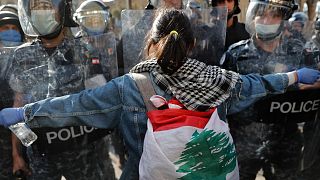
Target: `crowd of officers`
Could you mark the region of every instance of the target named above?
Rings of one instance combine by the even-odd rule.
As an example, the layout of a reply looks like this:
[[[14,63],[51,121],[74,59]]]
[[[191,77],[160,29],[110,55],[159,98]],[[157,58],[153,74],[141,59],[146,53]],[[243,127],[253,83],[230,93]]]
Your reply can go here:
[[[111,16],[110,9],[101,0],[85,0],[76,9],[71,5],[75,3],[70,0],[19,0],[18,5],[8,4],[0,6],[0,108],[17,107],[49,97],[60,96],[78,92],[84,89],[96,87],[127,71],[123,65],[125,58],[123,40],[115,38],[110,23]],[[299,8],[293,0],[252,0],[249,4],[245,23],[240,23],[236,15],[241,12],[238,0],[214,0],[204,6],[201,1],[191,0],[186,2],[178,0],[162,0],[149,2],[145,9],[151,10],[161,7],[181,9],[185,7],[195,13],[205,7],[226,7],[228,13],[226,19],[226,33],[223,44],[214,49],[222,49],[223,54],[214,54],[214,60],[205,62],[211,65],[215,65],[244,74],[256,73],[265,74],[290,71],[301,62],[290,61],[298,57],[307,61],[304,65],[318,69],[320,38],[320,21],[316,20],[313,26],[314,28],[308,39],[301,32],[309,23],[307,14],[295,11]],[[7,129],[0,127],[0,179],[60,179],[63,175],[67,180],[92,179],[117,179],[109,152],[116,152],[123,167],[126,160],[125,146],[119,133],[83,126],[59,128],[43,128],[33,129],[40,139],[27,148],[23,147],[17,138]],[[266,180],[318,179],[320,167],[318,162],[320,150],[316,141],[311,141],[316,134],[317,114],[302,116],[298,118],[275,116],[279,121],[270,119],[268,113],[261,115],[259,106],[255,105],[244,111],[228,117],[228,122],[236,145],[241,180],[254,180],[261,169]],[[191,56],[201,59],[201,55],[207,53],[210,57],[213,49],[209,48]],[[260,20],[261,24],[252,24],[253,20],[260,13],[265,13],[265,18]],[[287,60],[281,62],[287,65],[284,69],[278,62],[279,58]],[[300,96],[297,93],[289,96]],[[215,46],[213,41],[209,46]]]

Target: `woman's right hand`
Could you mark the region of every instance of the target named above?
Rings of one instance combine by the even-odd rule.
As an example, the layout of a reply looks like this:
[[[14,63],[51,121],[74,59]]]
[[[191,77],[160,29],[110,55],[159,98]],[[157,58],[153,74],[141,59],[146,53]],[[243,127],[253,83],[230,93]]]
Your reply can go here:
[[[320,81],[319,80],[317,81],[313,84],[299,84],[299,90],[309,90],[316,89],[320,89]]]

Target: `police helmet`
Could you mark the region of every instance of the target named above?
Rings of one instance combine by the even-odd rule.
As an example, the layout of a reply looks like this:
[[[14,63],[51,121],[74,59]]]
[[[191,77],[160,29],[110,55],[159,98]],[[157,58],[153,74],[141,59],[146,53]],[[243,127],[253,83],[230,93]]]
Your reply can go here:
[[[307,23],[308,19],[308,16],[303,12],[297,12],[293,13],[291,18],[288,20],[291,25],[292,25],[293,22],[297,22],[301,24],[301,25],[303,28],[306,23]]]
[[[256,16],[265,17],[266,13],[268,13],[269,17],[275,18],[279,18],[283,21],[289,19],[295,10],[297,10],[298,6],[295,2],[294,0],[251,0],[248,7],[246,15],[246,21],[245,23],[246,29],[251,35],[256,34],[255,20]],[[282,21],[277,31],[273,33],[271,33],[264,37],[261,34],[260,38],[263,40],[271,40],[279,36],[283,30],[284,25]]]
[[[16,25],[19,29],[20,32],[23,38],[24,34],[19,21],[17,6],[13,4],[7,4],[5,5],[0,6],[0,26],[7,24],[11,24]]]
[[[270,10],[271,10],[276,13],[279,13],[275,15],[281,15],[284,20],[288,20],[292,15],[294,11],[298,9],[298,5],[296,4],[294,0],[251,0],[247,11],[247,16],[251,14],[254,15],[259,15],[259,13],[263,13],[263,11]]]
[[[57,37],[60,33],[64,27],[72,27],[78,24],[72,22],[71,11],[71,6],[72,0],[18,0],[19,19],[21,19],[21,25],[23,30],[27,35],[32,36],[37,36],[45,38],[50,39]]]
[[[4,5],[0,6],[0,26],[6,24],[12,24],[16,25],[16,26],[21,28],[19,21],[17,10],[17,8],[12,4],[6,4],[8,5]]]
[[[109,11],[109,7],[104,4],[101,0],[87,0],[82,3],[76,10],[73,16],[73,18],[87,34],[92,35],[96,35],[101,34],[107,31],[109,26],[110,20],[111,15]]]

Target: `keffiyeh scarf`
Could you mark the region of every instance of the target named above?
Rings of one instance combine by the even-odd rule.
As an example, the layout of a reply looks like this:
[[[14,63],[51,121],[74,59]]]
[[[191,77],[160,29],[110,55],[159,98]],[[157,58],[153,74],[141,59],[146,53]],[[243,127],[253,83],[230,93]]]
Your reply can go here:
[[[240,76],[234,72],[225,70],[220,68],[216,66],[207,66],[206,64],[193,59],[188,59],[187,62],[174,73],[172,75],[168,75],[163,72],[155,59],[152,60],[144,61],[138,64],[129,71],[133,73],[150,72],[154,76],[154,80],[157,85],[167,93],[171,94],[181,102],[186,108],[190,110],[205,111],[211,108],[215,107],[219,105],[223,102],[231,95],[231,91],[234,87]]]

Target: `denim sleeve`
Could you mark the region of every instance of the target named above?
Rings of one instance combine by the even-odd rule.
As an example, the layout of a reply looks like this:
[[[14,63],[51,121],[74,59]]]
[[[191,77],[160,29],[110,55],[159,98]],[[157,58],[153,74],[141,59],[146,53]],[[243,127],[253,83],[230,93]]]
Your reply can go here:
[[[109,129],[114,128],[119,124],[123,107],[121,92],[124,79],[122,76],[109,82],[104,86],[95,89],[85,90],[77,94],[73,94],[54,98],[50,98],[26,105],[25,107],[25,118],[28,125],[33,128],[42,127],[58,127],[69,126],[84,125],[99,128],[105,128]]]
[[[285,74],[278,73],[280,74],[273,74],[261,76],[257,74],[240,75],[241,80],[236,85],[236,87],[232,93],[231,97],[228,101],[228,115],[239,112],[243,110],[260,99],[264,97],[269,94],[281,94],[285,92],[288,85],[288,76]]]

